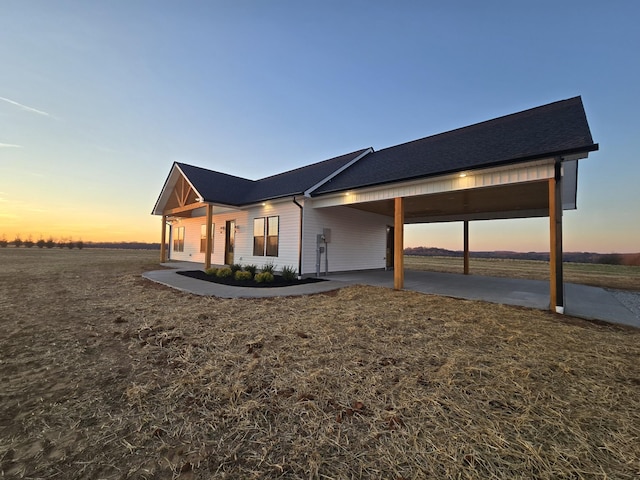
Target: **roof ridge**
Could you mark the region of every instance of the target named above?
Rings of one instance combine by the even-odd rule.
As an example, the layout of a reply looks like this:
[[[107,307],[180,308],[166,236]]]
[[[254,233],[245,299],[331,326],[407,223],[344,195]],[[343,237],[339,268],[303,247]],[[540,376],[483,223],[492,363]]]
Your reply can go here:
[[[260,182],[265,180],[269,180],[283,175],[318,166],[344,157],[363,153],[367,148],[366,148],[343,154],[327,159],[317,162],[299,167],[258,179],[257,182]]]

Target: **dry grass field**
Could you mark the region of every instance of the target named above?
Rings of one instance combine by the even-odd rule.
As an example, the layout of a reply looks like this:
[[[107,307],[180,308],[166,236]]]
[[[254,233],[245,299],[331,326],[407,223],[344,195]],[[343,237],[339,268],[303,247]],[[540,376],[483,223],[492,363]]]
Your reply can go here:
[[[632,479],[640,476],[640,331],[563,317],[546,312],[357,285],[330,294],[270,299],[234,300],[194,297],[143,280],[139,273],[157,267],[157,253],[145,251],[0,249],[0,474],[3,478],[120,479],[298,478],[303,479],[356,478],[405,479],[440,478]]]
[[[566,282],[616,289],[640,291],[640,267],[634,266],[577,263],[565,262],[563,268],[563,277]],[[531,279],[538,280],[549,280],[549,262],[530,260],[489,259],[471,257],[470,262],[470,273],[478,275]],[[405,267],[409,269],[463,274],[463,258],[441,257],[411,256],[406,255],[405,260]]]

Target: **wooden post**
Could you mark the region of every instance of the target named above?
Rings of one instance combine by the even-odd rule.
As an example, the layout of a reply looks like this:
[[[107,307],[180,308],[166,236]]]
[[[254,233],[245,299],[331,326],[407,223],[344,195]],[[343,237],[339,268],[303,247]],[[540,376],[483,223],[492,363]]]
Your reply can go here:
[[[205,260],[205,270],[211,268],[212,239],[212,214],[213,208],[211,204],[207,204],[206,209],[206,237]]]
[[[161,258],[161,263],[167,262],[166,261],[166,229],[167,217],[166,215],[162,215],[161,221],[162,219],[161,242],[161,250],[160,254]]]
[[[555,167],[554,178],[549,179],[549,208],[550,230],[550,310],[557,313],[564,313],[563,259],[562,228],[562,181],[561,162],[557,160]]]
[[[469,275],[469,258],[470,260],[469,251],[469,221],[465,220],[463,223],[463,231],[464,265],[464,275]]]
[[[404,198],[398,196],[395,200],[394,231],[394,289],[399,290],[404,289],[404,264],[403,249],[404,237],[403,233],[404,221]]]

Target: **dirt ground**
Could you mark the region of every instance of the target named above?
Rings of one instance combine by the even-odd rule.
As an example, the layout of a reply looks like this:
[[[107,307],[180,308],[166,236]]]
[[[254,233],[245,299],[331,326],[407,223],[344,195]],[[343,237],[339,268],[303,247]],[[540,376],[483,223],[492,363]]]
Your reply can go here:
[[[49,250],[0,248],[0,468],[2,478],[120,479],[297,478],[312,479],[345,478],[415,479],[422,478],[569,478],[630,479],[640,477],[640,331],[583,321],[540,311],[356,285],[330,294],[255,300],[203,298],[171,290],[141,279],[141,272],[157,268],[157,252],[97,250]]]

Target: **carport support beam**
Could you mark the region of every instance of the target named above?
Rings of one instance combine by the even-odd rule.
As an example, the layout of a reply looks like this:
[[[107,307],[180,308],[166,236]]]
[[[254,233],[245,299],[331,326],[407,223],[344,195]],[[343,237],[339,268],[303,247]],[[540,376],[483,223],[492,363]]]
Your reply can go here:
[[[207,204],[206,211],[206,236],[205,259],[205,270],[211,268],[212,239],[212,205]]]
[[[161,246],[160,250],[161,262],[162,263],[166,262],[166,231],[167,217],[166,215],[162,215],[162,219],[161,242]]]
[[[404,198],[400,197],[396,197],[395,200],[394,223],[394,290],[402,290],[404,287],[404,258],[403,254],[404,234]]]
[[[549,179],[549,207],[550,229],[550,307],[551,311],[562,314],[564,313],[564,295],[563,274],[562,211],[562,170],[561,163],[558,159],[555,164],[554,173],[554,178]]]
[[[464,275],[469,275],[469,221],[465,220],[463,223],[463,241],[464,255]]]

